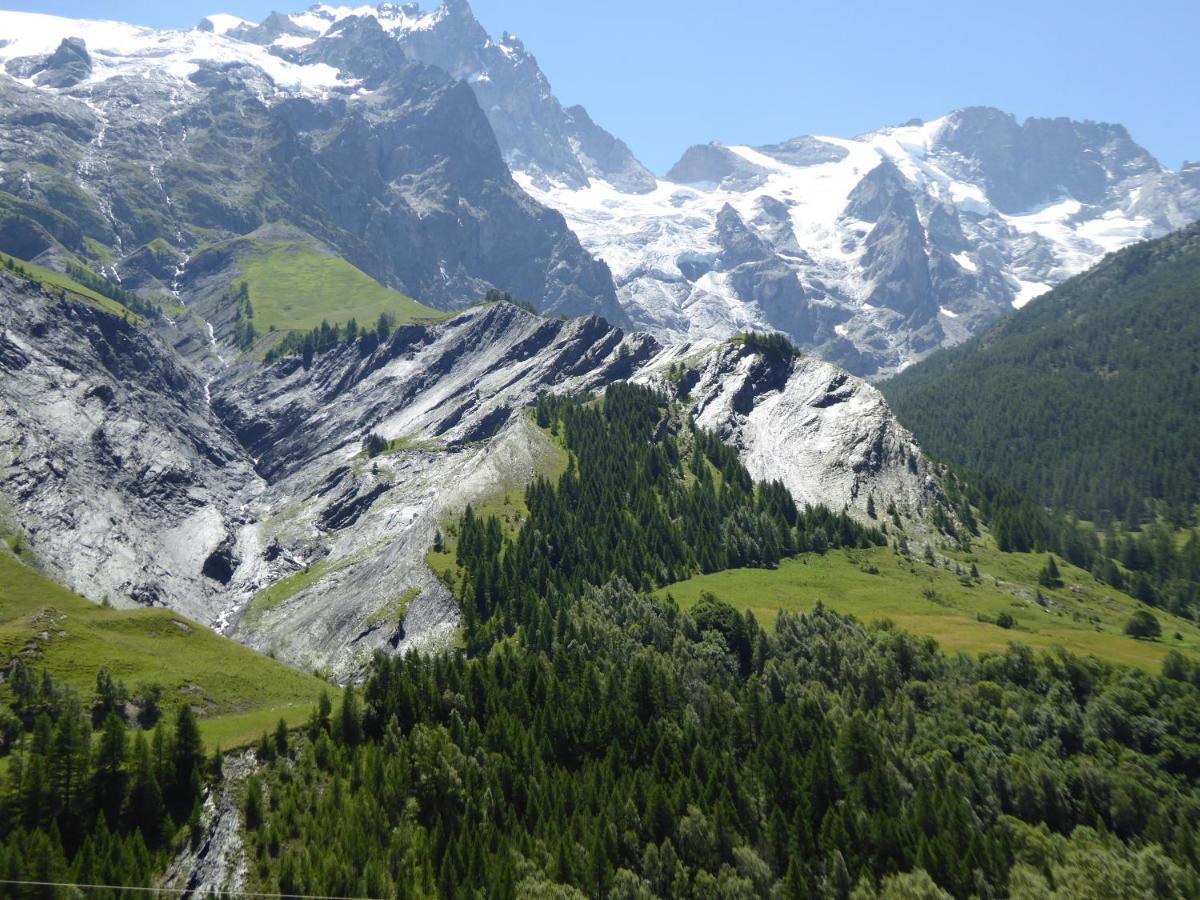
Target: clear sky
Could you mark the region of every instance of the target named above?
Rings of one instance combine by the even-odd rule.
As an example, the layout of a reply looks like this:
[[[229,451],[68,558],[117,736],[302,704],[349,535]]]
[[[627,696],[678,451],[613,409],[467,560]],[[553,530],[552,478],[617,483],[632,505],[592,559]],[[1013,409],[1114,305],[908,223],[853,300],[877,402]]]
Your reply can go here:
[[[711,141],[758,144],[811,133],[847,136],[917,117],[929,119],[963,105],[990,104],[1022,116],[1047,115],[1120,122],[1165,164],[1177,168],[1184,159],[1200,159],[1200,69],[1196,55],[1200,10],[1199,0],[1005,0],[1001,3],[970,0],[610,0],[472,0],[476,15],[491,32],[516,32],[536,56],[562,102],[584,104],[596,121],[624,140],[647,165],[661,173],[691,144]],[[187,27],[209,12],[227,12],[258,21],[274,7],[297,12],[308,0],[237,0],[0,0],[0,7],[93,18],[113,18],[156,26]]]

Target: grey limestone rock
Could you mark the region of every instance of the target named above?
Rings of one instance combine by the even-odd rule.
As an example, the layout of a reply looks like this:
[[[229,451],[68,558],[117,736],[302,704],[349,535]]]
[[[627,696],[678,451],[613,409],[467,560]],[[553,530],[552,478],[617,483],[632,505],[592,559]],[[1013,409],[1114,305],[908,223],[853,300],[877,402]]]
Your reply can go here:
[[[240,445],[204,404],[201,380],[145,329],[80,303],[58,298],[0,269],[0,492],[12,508],[38,557],[65,585],[97,601],[107,599],[116,606],[164,605],[204,621],[231,574],[220,562],[232,563],[244,505],[262,486]]]
[[[667,180],[683,184],[722,186],[735,191],[752,189],[764,183],[766,174],[764,170],[747,161],[730,149],[714,142],[706,145],[697,145],[689,148],[666,175]]]
[[[781,143],[761,146],[756,148],[761,153],[786,164],[796,166],[810,166],[839,161],[845,158],[849,153],[842,147],[810,136],[800,136]]]

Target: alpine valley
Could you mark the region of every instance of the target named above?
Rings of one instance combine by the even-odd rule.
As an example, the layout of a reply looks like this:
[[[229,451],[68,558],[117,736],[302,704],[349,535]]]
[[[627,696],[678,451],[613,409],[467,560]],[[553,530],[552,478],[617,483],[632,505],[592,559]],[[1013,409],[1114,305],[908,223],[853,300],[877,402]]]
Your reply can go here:
[[[439,6],[317,7],[253,22],[218,13],[180,31],[0,10],[0,878],[0,896],[128,895],[149,888],[183,896],[739,898],[1184,897],[1200,895],[1200,495],[1196,474],[1200,162],[1168,170],[1118,125],[1013,116],[977,106],[852,137],[802,136],[766,146],[693,146],[660,178],[580,106],[564,107],[518,37],[489,35],[463,0]]]

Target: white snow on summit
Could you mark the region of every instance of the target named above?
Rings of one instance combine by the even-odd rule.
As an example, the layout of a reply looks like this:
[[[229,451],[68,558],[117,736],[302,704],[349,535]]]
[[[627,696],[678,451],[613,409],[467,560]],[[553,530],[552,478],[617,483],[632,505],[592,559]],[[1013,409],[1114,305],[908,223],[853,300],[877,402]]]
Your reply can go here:
[[[231,14],[217,13],[205,17],[205,19],[212,27],[213,32],[219,35],[223,35],[236,28],[243,26],[253,26],[254,23]]]
[[[392,33],[427,30],[435,26],[445,14],[444,7],[427,13],[412,7],[406,8],[398,4],[383,4],[379,6],[362,6],[356,7],[316,4],[307,11],[289,16],[290,21],[299,27],[314,33],[314,37],[323,34],[336,23],[353,16],[364,17],[375,17],[383,29]]]
[[[1027,162],[1009,164],[1017,122],[996,110],[968,110],[850,138],[806,137],[771,147],[713,146],[691,149],[675,170],[677,180],[654,179],[623,145],[587,119],[560,108],[544,76],[512,34],[493,42],[463,8],[445,4],[427,12],[414,3],[346,6],[318,3],[302,13],[267,19],[272,46],[257,44],[264,31],[234,15],[214,13],[192,30],[158,30],[121,23],[0,10],[0,79],[37,71],[28,63],[5,67],[15,59],[51,55],[68,36],[84,39],[93,66],[82,83],[60,88],[44,78],[20,77],[27,87],[85,95],[94,85],[115,77],[188,79],[205,63],[241,63],[258,67],[273,80],[277,94],[354,96],[362,83],[326,63],[298,64],[299,52],[351,16],[372,16],[410,52],[469,82],[486,113],[516,179],[532,197],[561,212],[587,249],[611,267],[622,306],[634,324],[665,340],[720,339],[745,328],[783,328],[808,349],[822,349],[862,373],[893,371],[938,346],[960,340],[1124,245],[1182,226],[1200,214],[1200,191],[1150,158],[1119,127],[1045,119],[1027,140],[1036,143],[1077,126],[1056,154],[1033,162],[1052,169],[1052,180],[1029,188]],[[875,198],[848,213],[851,195],[884,160],[893,166],[861,192]],[[1055,189],[1058,179],[1103,183],[1100,193],[1088,190]],[[893,208],[896,191],[913,201]],[[1023,210],[1031,196],[1049,200]]]
[[[0,63],[21,57],[50,54],[68,37],[82,37],[92,58],[93,72],[83,84],[98,83],[117,76],[140,77],[156,71],[183,80],[198,70],[202,62],[240,62],[256,66],[270,76],[280,90],[317,94],[351,83],[340,78],[338,70],[326,64],[297,65],[273,55],[266,48],[227,37],[223,32],[238,26],[221,15],[208,16],[214,30],[160,30],[113,21],[73,19],[42,14],[0,10],[0,33],[6,36],[0,47]],[[33,87],[32,79],[24,82]]]
[[[599,180],[580,190],[516,172],[522,186],[542,202],[562,212],[587,249],[609,264],[617,284],[620,300],[635,323],[667,339],[721,338],[738,328],[771,326],[758,305],[726,288],[727,280],[710,273],[693,282],[685,271],[693,261],[719,258],[718,214],[728,204],[792,268],[812,303],[844,309],[850,320],[832,330],[841,338],[881,321],[881,313],[867,302],[874,286],[863,261],[873,224],[845,216],[852,190],[885,159],[896,165],[916,203],[922,226],[928,227],[931,213],[938,205],[956,211],[967,245],[945,255],[966,280],[993,276],[992,290],[1009,290],[1008,303],[1017,308],[1058,282],[1095,264],[1104,254],[1152,234],[1154,222],[1122,209],[1091,210],[1070,198],[1018,215],[1003,214],[991,203],[983,184],[964,178],[961,158],[937,145],[950,116],[926,123],[888,128],[852,139],[821,136],[809,140],[846,151],[843,159],[804,166],[782,161],[787,155],[744,146],[718,147],[747,164],[749,175],[735,174],[720,182],[674,183],[661,178],[654,192],[628,195]],[[777,208],[786,207],[786,228],[764,212],[764,204]],[[959,311],[946,310],[946,317],[957,318]]]

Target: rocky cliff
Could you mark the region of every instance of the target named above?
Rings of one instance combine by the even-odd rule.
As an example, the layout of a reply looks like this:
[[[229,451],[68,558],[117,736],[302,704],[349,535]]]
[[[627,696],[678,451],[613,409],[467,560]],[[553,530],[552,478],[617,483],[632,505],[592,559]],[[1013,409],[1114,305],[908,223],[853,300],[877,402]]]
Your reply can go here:
[[[799,504],[824,504],[835,510],[846,509],[868,522],[868,502],[873,498],[878,516],[892,503],[920,529],[936,504],[946,501],[935,467],[926,460],[911,435],[895,419],[877,388],[811,355],[791,355],[737,341],[706,347],[696,354],[685,348],[670,350],[642,375],[688,401],[698,424],[717,433],[725,442],[737,448],[747,469],[756,480],[781,480]],[[662,380],[662,365],[683,365],[687,373],[675,380]]]
[[[513,180],[488,120],[469,85],[410,58],[372,17],[349,17],[288,60],[266,47],[206,31],[172,32],[19,13],[0,13],[0,30],[16,36],[0,47],[7,74],[0,74],[0,247],[28,258],[66,258],[70,253],[117,278],[151,244],[165,244],[182,257],[215,240],[247,233],[270,221],[284,220],[315,236],[376,279],[432,305],[450,309],[482,298],[491,287],[507,290],[540,308],[568,315],[598,313],[622,321],[608,268],[584,252],[560,214],[533,201]],[[189,285],[185,266],[170,286],[186,300]],[[62,41],[53,53],[37,52]]]
[[[509,304],[492,304],[467,311],[444,325],[403,327],[378,349],[361,342],[318,356],[309,370],[293,357],[263,368],[251,361],[235,367],[214,385],[214,408],[255,459],[269,486],[252,507],[259,553],[239,570],[239,588],[229,612],[233,637],[308,666],[346,672],[363,665],[374,649],[399,650],[451,638],[457,623],[457,606],[424,561],[437,530],[466,506],[508,491],[520,492],[534,475],[551,467],[557,451],[522,411],[539,393],[551,390],[593,390],[628,375],[660,349],[648,336],[627,336],[597,317],[565,321],[538,317]],[[392,449],[368,460],[362,446],[370,433],[386,439]],[[276,602],[258,592],[288,576],[296,587]]]
[[[597,392],[618,379],[651,381],[688,401],[699,421],[738,448],[755,477],[782,479],[801,502],[824,503],[864,515],[870,495],[881,510],[893,501],[919,523],[938,496],[936,479],[873,389],[836,368],[807,357],[783,359],[736,342],[666,350],[648,335],[624,332],[597,317],[547,319],[506,303],[477,306],[442,324],[401,326],[382,343],[362,339],[316,355],[307,369],[298,355],[265,365],[248,353],[208,384],[145,326],[56,295],[0,274],[0,403],[0,493],[35,554],[66,583],[97,601],[165,604],[291,663],[350,678],[376,650],[395,652],[445,643],[457,632],[458,608],[425,559],[435,535],[467,505],[522,491],[535,474],[557,472],[563,452],[530,421],[526,408],[543,391]],[[363,450],[369,434],[387,441],[387,450],[371,459]],[[683,380],[666,377],[681,362],[688,371]]]
[[[209,621],[233,577],[250,523],[245,506],[264,486],[241,446],[206,406],[204,382],[143,327],[74,300],[63,299],[0,269],[0,492],[30,546],[58,581],[98,602],[168,606],[200,621]]]

